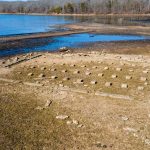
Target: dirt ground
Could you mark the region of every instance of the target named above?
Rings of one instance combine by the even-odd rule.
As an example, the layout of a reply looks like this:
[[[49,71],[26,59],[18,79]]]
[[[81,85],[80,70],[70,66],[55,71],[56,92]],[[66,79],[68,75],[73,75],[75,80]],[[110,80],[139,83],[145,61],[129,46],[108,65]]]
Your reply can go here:
[[[0,60],[0,134],[0,149],[5,150],[15,149],[40,150],[99,150],[103,149],[114,150],[146,150],[150,149],[150,64],[150,56],[148,55],[107,53],[103,51],[92,51],[84,52],[69,53],[39,53],[43,55],[23,61],[10,67],[5,67],[17,60],[30,56],[30,54],[21,55],[17,57],[6,58]],[[37,55],[36,53],[31,55]]]

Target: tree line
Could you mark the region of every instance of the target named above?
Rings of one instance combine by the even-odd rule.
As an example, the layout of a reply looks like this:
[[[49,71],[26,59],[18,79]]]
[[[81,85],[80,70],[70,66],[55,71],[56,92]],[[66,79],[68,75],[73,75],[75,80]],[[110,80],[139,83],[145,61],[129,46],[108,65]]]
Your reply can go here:
[[[29,1],[21,2],[15,1],[17,2],[7,2],[1,1],[0,4],[0,13],[44,13],[49,14],[54,13],[61,14],[88,14],[92,13],[97,14],[112,14],[110,13],[117,14],[124,13],[141,14],[146,13],[146,14],[150,13],[150,0],[56,0],[58,1],[54,0],[31,0]]]

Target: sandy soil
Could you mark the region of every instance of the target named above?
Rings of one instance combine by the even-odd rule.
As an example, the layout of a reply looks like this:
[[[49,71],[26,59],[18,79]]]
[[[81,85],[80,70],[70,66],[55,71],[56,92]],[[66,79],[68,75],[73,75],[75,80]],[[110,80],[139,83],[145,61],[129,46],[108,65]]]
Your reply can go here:
[[[26,56],[20,55],[16,60],[16,57],[9,58],[9,60],[3,59],[0,62],[1,65],[0,70],[4,74],[0,74],[0,122],[0,149],[19,149],[64,150],[74,150],[78,149],[82,150],[97,150],[101,149],[124,150],[142,149],[147,150],[150,148],[150,100],[150,55],[138,55],[116,54],[94,51],[89,52],[63,53],[54,54],[44,53],[40,57],[14,65],[10,69],[3,66]],[[66,119],[57,119],[61,115],[67,115]],[[30,55],[26,55],[28,58]]]

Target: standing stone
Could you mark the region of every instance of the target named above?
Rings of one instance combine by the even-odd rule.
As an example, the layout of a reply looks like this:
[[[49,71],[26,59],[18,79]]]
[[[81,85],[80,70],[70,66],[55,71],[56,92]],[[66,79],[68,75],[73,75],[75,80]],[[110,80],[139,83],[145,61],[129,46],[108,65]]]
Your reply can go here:
[[[42,71],[47,69],[45,68],[47,67],[42,67],[41,69]]]
[[[142,86],[138,86],[138,90],[140,91],[144,90],[144,87]]]
[[[91,81],[91,85],[92,83],[93,85],[97,84],[97,81],[93,80],[95,81]]]
[[[71,79],[68,77],[63,78],[64,81],[67,81]]]
[[[40,74],[38,77],[41,78],[46,76],[44,74]]]
[[[103,77],[105,75],[103,73],[99,73],[98,75],[99,77]]]
[[[99,68],[96,66],[91,67],[94,69],[95,69]]]
[[[51,79],[57,79],[59,77],[55,76],[51,76]]]
[[[70,67],[75,67],[76,65],[75,64],[71,64]]]
[[[81,84],[85,81],[82,79],[77,79],[76,83]]]
[[[105,67],[104,70],[109,70],[109,67]]]
[[[66,73],[68,71],[66,70],[62,70],[62,73]]]
[[[86,68],[86,65],[82,65],[81,68]]]
[[[29,73],[28,76],[33,76],[34,74],[33,73]]]
[[[121,88],[125,88],[123,89],[128,88],[128,84],[123,83],[122,85],[121,83]]]
[[[141,77],[140,80],[142,81],[146,81],[148,79],[145,77]]]
[[[122,68],[116,68],[116,71],[122,71]]]
[[[86,72],[85,75],[91,75],[91,72]]]
[[[78,70],[74,71],[74,74],[79,74],[80,72],[81,71]]]
[[[114,75],[110,76],[114,79],[118,77],[116,74],[112,74]]]
[[[143,72],[144,74],[148,74],[148,70],[144,70]]]
[[[108,87],[112,86],[112,83],[111,82],[107,82],[106,81],[105,86]]]
[[[128,74],[125,78],[127,79],[125,80],[128,80],[132,79],[132,76],[128,76]]]
[[[52,68],[51,71],[53,72],[57,70],[56,68]]]

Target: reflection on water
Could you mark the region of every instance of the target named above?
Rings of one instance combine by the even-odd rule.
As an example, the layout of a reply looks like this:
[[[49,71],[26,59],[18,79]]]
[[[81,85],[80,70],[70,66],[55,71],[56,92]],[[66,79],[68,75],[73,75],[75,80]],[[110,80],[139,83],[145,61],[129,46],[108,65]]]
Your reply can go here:
[[[114,25],[122,26],[135,25],[150,26],[150,17],[137,16],[135,17],[131,16],[133,17],[128,16],[124,17],[124,16],[119,17],[121,16],[87,16],[89,17],[85,16],[80,17],[82,16],[78,17],[74,17],[74,19],[78,19],[81,22],[97,23],[105,24]],[[71,17],[70,18],[71,20]]]
[[[31,40],[30,45],[26,46],[28,45],[24,44],[24,47],[17,47],[19,48],[1,50],[0,52],[0,56],[7,56],[22,53],[24,53],[36,51],[55,51],[62,47],[65,47],[76,48],[85,46],[88,43],[100,42],[125,41],[142,40],[150,39],[149,37],[140,36],[132,35],[103,35],[95,34],[83,33],[81,34],[76,34],[64,36],[54,37],[56,38],[52,38],[40,39],[43,41],[38,40],[38,44],[39,44],[37,47],[37,44],[34,44],[37,40]],[[33,43],[32,47],[31,44],[31,43]]]

